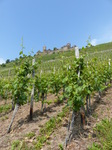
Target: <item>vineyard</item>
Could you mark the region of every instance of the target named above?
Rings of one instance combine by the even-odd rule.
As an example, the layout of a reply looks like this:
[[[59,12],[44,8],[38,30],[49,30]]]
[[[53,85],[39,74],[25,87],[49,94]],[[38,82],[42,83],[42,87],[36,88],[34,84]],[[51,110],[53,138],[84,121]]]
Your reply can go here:
[[[0,133],[0,146],[3,150],[8,149],[16,150],[17,149],[47,150],[54,149],[52,150],[74,149],[72,150],[78,149],[78,145],[82,145],[82,150],[86,149],[90,143],[92,146],[92,137],[88,137],[89,128],[93,126],[96,120],[92,117],[97,118],[98,116],[94,113],[96,107],[103,111],[100,107],[104,99],[105,103],[103,109],[106,111],[104,108],[111,109],[111,102],[104,97],[105,92],[109,98],[111,98],[112,74],[112,48],[110,43],[106,50],[104,44],[101,49],[97,46],[90,49],[89,48],[73,51],[62,54],[56,59],[51,61],[52,60],[43,61],[41,57],[30,56],[26,56],[21,50],[20,54],[20,58],[17,66],[16,66],[11,70],[6,69],[6,71],[2,70],[0,80],[0,126],[1,124]],[[77,140],[81,135],[88,138],[86,142],[87,146],[79,142],[83,140]],[[103,112],[100,118],[104,119]],[[96,147],[102,148],[103,147],[97,146]],[[105,106],[106,102],[108,106]],[[91,124],[89,123],[91,120]]]

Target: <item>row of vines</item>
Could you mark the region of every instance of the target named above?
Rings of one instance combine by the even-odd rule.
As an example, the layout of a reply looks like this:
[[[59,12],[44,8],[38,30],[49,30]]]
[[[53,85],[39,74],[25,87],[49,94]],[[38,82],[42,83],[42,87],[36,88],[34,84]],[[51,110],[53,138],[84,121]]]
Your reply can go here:
[[[111,60],[102,60],[102,61],[94,57],[90,60],[87,61],[89,62],[84,61],[85,56],[82,56],[78,58],[74,57],[74,62],[73,60],[70,64],[69,62],[65,64],[63,60],[61,62],[61,66],[62,66],[60,71],[54,67],[50,73],[46,73],[46,74],[41,71],[39,72],[36,71],[41,63],[39,61],[35,62],[33,58],[25,55],[24,56],[23,51],[21,51],[20,54],[22,57],[20,60],[20,66],[16,68],[15,66],[15,70],[16,74],[13,78],[10,77],[6,79],[0,79],[0,95],[3,99],[7,100],[8,98],[12,99],[12,110],[14,110],[11,122],[8,128],[7,133],[9,133],[11,129],[12,124],[16,114],[20,106],[30,102],[30,108],[29,113],[30,119],[33,119],[33,101],[41,101],[42,105],[41,106],[41,110],[43,114],[44,112],[44,107],[45,101],[47,98],[48,93],[52,93],[56,95],[59,103],[66,100],[66,103],[72,112],[72,116],[71,121],[68,117],[68,120],[70,120],[68,127],[68,135],[67,135],[65,144],[67,145],[71,138],[73,129],[75,122],[76,115],[80,112],[81,116],[81,119],[82,127],[85,123],[85,111],[87,115],[91,115],[91,94],[95,92],[99,92],[99,99],[100,99],[102,91],[103,91],[110,85],[112,78],[112,71]],[[31,59],[33,59],[33,64],[31,60]],[[60,90],[61,92],[63,94],[60,94]]]

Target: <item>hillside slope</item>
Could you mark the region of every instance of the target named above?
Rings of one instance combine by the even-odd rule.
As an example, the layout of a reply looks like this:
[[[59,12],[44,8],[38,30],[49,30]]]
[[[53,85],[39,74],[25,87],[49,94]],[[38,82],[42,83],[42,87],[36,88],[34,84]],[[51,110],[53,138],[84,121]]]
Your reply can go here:
[[[36,150],[35,145],[37,139],[40,134],[39,132],[40,132],[47,122],[53,118],[62,111],[62,109],[65,105],[64,103],[60,105],[50,104],[46,111],[44,115],[41,115],[40,111],[40,103],[36,103],[34,109],[34,117],[33,121],[28,121],[28,116],[29,112],[27,110],[29,109],[29,105],[25,105],[20,108],[17,114],[10,134],[6,134],[7,128],[9,124],[9,122],[11,118],[12,112],[10,112],[4,115],[0,118],[0,148],[3,150],[8,150],[14,147],[14,150],[19,148],[17,147],[21,145],[22,145],[22,148],[26,147],[26,145],[30,147],[30,150],[32,145],[33,149],[34,150]],[[92,112],[91,116],[87,117],[86,120],[86,125],[84,129],[82,129],[80,122],[80,116],[77,117],[76,122],[74,129],[74,133],[73,138],[71,142],[67,147],[67,150],[85,150],[90,146],[91,146],[93,142],[97,141],[96,135],[94,134],[94,130],[93,130],[97,123],[98,123],[103,119],[107,118],[110,120],[112,117],[112,87],[105,91],[102,95],[102,97],[100,101],[98,100],[97,93],[95,95],[92,99],[92,105],[91,103]],[[51,150],[59,150],[61,149],[61,145],[64,143],[67,131],[68,122],[68,118],[66,114],[66,117],[60,118],[61,120],[62,118],[62,123],[59,123],[59,128],[56,124],[56,126],[43,144],[42,147],[36,149]],[[56,97],[51,96],[50,95],[48,99],[53,99]],[[19,145],[14,145],[14,141],[16,144],[19,140]],[[30,134],[34,133],[32,136]]]
[[[38,68],[40,73],[41,68],[43,71],[48,70],[49,70],[48,66],[53,66],[52,69],[55,66],[60,65],[60,60],[63,60],[61,59],[68,60],[63,63],[67,63],[65,62],[69,61],[69,59],[73,60],[74,56],[75,52],[74,54],[74,50],[75,49],[66,51],[62,52],[64,51],[55,52],[54,50],[53,54],[45,54],[35,55],[36,62],[37,61],[41,61],[41,65],[40,63]],[[106,55],[106,57],[111,57],[112,59],[112,42],[108,42],[110,43],[106,43],[94,46],[89,47],[84,49],[80,49],[80,55],[84,54],[88,55],[89,59],[94,56],[98,57],[100,56],[101,58],[100,54]],[[5,66],[0,65],[0,74],[6,77],[9,75],[11,75],[11,76],[15,74],[14,69],[14,65],[17,66],[19,66],[19,59],[16,59],[15,61],[5,64]]]

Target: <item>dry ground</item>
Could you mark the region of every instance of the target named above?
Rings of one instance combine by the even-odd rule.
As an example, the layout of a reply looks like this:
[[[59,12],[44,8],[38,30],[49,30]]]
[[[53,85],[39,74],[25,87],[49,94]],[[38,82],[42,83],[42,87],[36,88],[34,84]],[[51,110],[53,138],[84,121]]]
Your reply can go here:
[[[10,112],[3,116],[4,117],[7,116],[5,120],[2,120],[0,116],[0,150],[10,150],[12,141],[19,139],[20,140],[25,139],[25,134],[29,133],[30,132],[35,132],[36,136],[38,136],[40,127],[46,123],[51,117],[56,116],[60,111],[61,113],[62,109],[65,105],[64,103],[59,105],[53,104],[55,103],[48,105],[46,111],[43,116],[40,111],[41,103],[39,102],[34,104],[34,116],[33,121],[29,121],[28,119],[29,115],[29,110],[30,106],[27,104],[23,106],[20,107],[18,113],[17,111],[16,117],[12,126],[12,128],[11,133],[7,134],[6,132],[11,119],[12,115],[13,112]],[[86,118],[87,123],[84,129],[81,128],[80,121],[80,116],[77,117],[76,123],[74,129],[74,133],[73,138],[71,142],[67,147],[66,149],[69,150],[86,150],[88,146],[92,144],[92,142],[96,140],[96,138],[93,132],[93,129],[98,122],[105,118],[112,118],[112,88],[109,88],[102,97],[100,101],[98,101],[97,97],[97,93],[92,99],[92,114],[91,116]],[[42,149],[43,150],[58,150],[59,148],[59,144],[63,144],[65,140],[66,135],[67,131],[68,119],[66,116],[63,120],[62,125],[59,129],[55,129],[54,131],[48,140],[49,144],[45,144]],[[56,99],[57,98],[53,96],[55,95],[50,95],[47,99],[52,100]],[[27,138],[26,141],[31,145],[35,138],[28,140]],[[0,102],[0,105],[4,103]]]

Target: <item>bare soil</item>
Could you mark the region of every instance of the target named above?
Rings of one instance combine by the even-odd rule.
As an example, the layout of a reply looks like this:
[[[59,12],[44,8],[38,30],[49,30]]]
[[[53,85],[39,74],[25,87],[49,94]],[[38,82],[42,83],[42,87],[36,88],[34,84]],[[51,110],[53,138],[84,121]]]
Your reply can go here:
[[[0,150],[9,150],[11,149],[11,145],[14,140],[26,140],[27,143],[31,143],[29,144],[32,145],[32,142],[35,141],[35,137],[29,140],[25,138],[26,133],[35,132],[36,136],[38,136],[39,132],[39,130],[43,124],[44,125],[51,117],[58,115],[57,114],[62,111],[62,109],[65,105],[65,103],[58,105],[54,103],[49,105],[50,106],[46,105],[46,110],[44,114],[42,115],[40,110],[41,108],[41,104],[40,102],[36,103],[34,101],[34,114],[33,121],[29,121],[29,115],[30,105],[26,104],[25,105],[20,107],[16,115],[16,117],[12,126],[12,131],[8,134],[6,133],[8,127],[11,120],[12,114],[14,112],[10,112],[5,115],[7,119],[3,120],[0,117]],[[92,99],[92,107],[91,105],[92,111],[92,115],[88,117],[86,117],[86,125],[83,130],[80,123],[80,115],[77,117],[75,126],[74,127],[73,137],[71,142],[67,146],[66,150],[86,150],[88,146],[92,144],[96,139],[96,138],[93,132],[93,129],[96,125],[100,121],[105,118],[112,118],[112,88],[109,88],[102,96],[101,100],[99,102],[97,95],[97,93]],[[63,144],[65,142],[65,138],[67,133],[68,117],[65,117],[63,120],[62,125],[58,128],[54,130],[54,131],[47,142],[43,147],[42,150],[59,150],[59,144]],[[57,98],[53,95],[49,95],[47,100],[53,100]],[[0,102],[0,105],[4,103]]]
[[[88,146],[91,146],[93,142],[97,141],[96,135],[94,134],[93,129],[96,125],[98,123],[103,119],[107,118],[110,119],[112,118],[112,87],[110,88],[102,94],[101,100],[98,99],[98,95],[97,94],[91,99],[92,101],[91,107],[92,111],[92,114],[88,117],[86,117],[86,124],[84,128],[81,127],[81,123],[80,115],[77,117],[75,127],[74,125],[74,130],[72,139],[71,141],[66,148],[63,149],[70,150],[87,150]],[[66,135],[67,135],[67,132],[68,118],[66,118],[63,120],[63,124],[62,127],[58,129],[54,132],[50,138],[49,143],[50,141],[50,145],[46,145],[41,149],[44,150],[59,150],[59,144],[64,144]]]
[[[36,104],[34,101],[33,116],[33,120],[31,121],[29,121],[29,116],[30,104],[25,104],[25,105],[20,107],[17,113],[12,126],[11,132],[8,134],[7,135],[7,130],[12,117],[13,111],[12,111],[7,114],[1,117],[0,120],[0,150],[10,150],[12,141],[19,139],[17,140],[19,140],[23,139],[26,134],[31,132],[35,132],[36,136],[39,134],[39,130],[41,126],[45,124],[50,118],[54,116],[55,117],[58,113],[62,111],[62,107],[63,108],[65,104],[64,103],[59,105],[55,103],[53,103],[49,105],[46,104],[46,109],[44,114],[41,113],[41,102],[37,102]],[[57,98],[53,95],[49,95],[48,98],[48,100],[54,100]],[[2,119],[4,116],[5,119],[5,117],[8,119],[2,120]],[[1,101],[0,105],[4,104],[3,103],[3,101]]]

